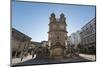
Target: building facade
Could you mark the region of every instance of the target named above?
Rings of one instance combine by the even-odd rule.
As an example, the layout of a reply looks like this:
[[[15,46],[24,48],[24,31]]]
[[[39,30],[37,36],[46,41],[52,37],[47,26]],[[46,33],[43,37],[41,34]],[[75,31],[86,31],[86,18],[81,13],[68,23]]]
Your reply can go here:
[[[83,52],[87,53],[91,53],[95,54],[96,52],[96,18],[94,18],[85,25],[81,28],[81,34],[80,32],[81,38],[81,46],[82,44],[84,48]]]
[[[63,13],[61,14],[59,19],[56,19],[55,15],[56,14],[52,13],[50,19],[49,27],[48,38],[48,45],[50,49],[50,57],[53,58],[63,58],[64,56],[64,50],[66,49],[67,41],[67,32],[66,28],[67,24],[66,23],[66,19]]]
[[[42,47],[48,47],[48,41],[42,41],[41,44],[42,42]]]
[[[74,45],[75,49],[79,43],[80,45],[81,40],[80,35],[80,31],[78,31],[76,32],[71,34],[68,38],[68,44],[70,45]]]
[[[11,42],[12,54],[12,58],[14,58],[21,57],[24,51],[27,50],[30,43],[31,38],[28,36],[13,28],[12,29],[12,35]]]

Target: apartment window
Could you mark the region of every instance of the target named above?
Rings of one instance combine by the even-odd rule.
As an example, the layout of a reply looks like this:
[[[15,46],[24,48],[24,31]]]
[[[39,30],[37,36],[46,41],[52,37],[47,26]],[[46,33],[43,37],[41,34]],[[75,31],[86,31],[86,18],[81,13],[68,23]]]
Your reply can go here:
[[[95,32],[95,28],[94,29],[93,27],[92,32]]]

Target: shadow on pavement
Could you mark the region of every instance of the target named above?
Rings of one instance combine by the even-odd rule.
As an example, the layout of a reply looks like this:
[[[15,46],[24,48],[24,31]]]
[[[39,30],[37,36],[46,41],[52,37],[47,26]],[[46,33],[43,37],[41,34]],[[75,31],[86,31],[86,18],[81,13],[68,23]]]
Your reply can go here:
[[[37,58],[33,59],[20,63],[17,64],[12,66],[13,67],[20,66],[24,66],[37,65],[41,65],[52,64],[56,64],[67,63],[71,63],[84,62],[93,62],[93,61],[85,59],[79,56],[77,57],[66,58],[60,59],[48,59],[50,58],[43,59]]]

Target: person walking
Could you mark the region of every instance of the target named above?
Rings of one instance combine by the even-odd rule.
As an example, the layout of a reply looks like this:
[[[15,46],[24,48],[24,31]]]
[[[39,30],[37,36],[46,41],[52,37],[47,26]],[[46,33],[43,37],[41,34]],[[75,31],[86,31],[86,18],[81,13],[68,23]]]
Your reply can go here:
[[[23,59],[23,54],[21,57],[21,62]]]
[[[21,62],[23,60],[24,56],[24,51],[21,56]]]
[[[34,56],[34,51],[32,51],[32,59]]]

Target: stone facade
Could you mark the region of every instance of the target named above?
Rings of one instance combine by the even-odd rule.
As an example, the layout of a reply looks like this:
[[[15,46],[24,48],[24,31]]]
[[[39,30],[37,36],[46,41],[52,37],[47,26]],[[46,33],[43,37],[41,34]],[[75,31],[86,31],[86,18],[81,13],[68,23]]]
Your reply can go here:
[[[86,24],[86,25],[81,28],[82,30],[80,34],[81,36],[81,45],[85,46],[84,47],[85,52],[90,53],[95,53],[96,51],[96,18],[93,18],[93,19]]]
[[[12,29],[12,36],[11,41],[12,55],[13,58],[21,57],[24,51],[27,50],[30,43],[31,38],[28,36],[13,28]]]
[[[66,49],[67,41],[67,33],[66,28],[67,24],[66,23],[66,19],[63,13],[61,14],[59,19],[56,19],[55,15],[56,14],[52,13],[50,19],[49,27],[48,38],[48,44],[50,51],[50,57],[53,58],[63,58],[64,56],[64,50]]]

